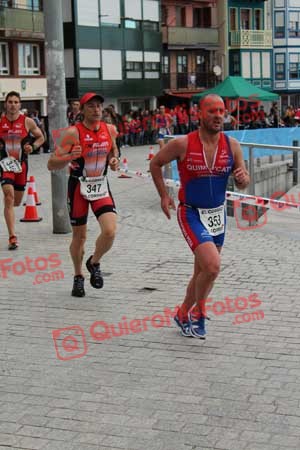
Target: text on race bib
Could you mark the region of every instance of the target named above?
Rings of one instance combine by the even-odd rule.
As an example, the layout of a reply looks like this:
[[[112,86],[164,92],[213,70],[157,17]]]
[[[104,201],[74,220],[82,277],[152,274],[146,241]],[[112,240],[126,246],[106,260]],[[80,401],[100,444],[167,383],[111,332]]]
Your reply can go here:
[[[19,161],[11,157],[6,157],[0,161],[0,165],[3,170],[4,171],[8,172],[21,173],[22,171],[22,167]]]
[[[87,200],[92,201],[108,197],[110,196],[108,189],[107,180],[107,176],[102,176],[98,177],[79,177],[80,183],[80,191],[82,196]]]
[[[216,208],[211,208],[207,209],[199,208],[198,209],[200,220],[204,226],[211,236],[217,236],[224,233],[225,229],[225,210],[224,204]]]

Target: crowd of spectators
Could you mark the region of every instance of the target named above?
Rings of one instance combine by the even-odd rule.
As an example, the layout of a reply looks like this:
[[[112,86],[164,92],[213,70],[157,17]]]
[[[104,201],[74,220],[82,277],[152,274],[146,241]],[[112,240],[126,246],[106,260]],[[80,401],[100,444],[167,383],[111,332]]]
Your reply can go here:
[[[124,147],[143,145],[152,145],[158,142],[156,141],[165,135],[183,135],[198,128],[199,124],[199,109],[197,104],[193,104],[189,109],[186,105],[177,105],[173,108],[168,108],[163,105],[153,111],[138,109],[140,110],[131,110],[122,115],[116,111],[114,105],[111,104],[104,108],[103,113],[103,120],[108,123],[115,125],[117,133],[117,143],[119,148]],[[296,110],[291,106],[287,107],[283,115],[279,115],[277,103],[273,103],[268,114],[263,106],[256,103],[248,103],[245,108],[241,109],[238,115],[236,110],[231,113],[225,109],[224,126],[224,130],[267,128],[288,127],[300,125],[300,108]],[[80,107],[79,101],[75,100],[71,102],[68,117],[69,124],[72,125],[81,120]]]

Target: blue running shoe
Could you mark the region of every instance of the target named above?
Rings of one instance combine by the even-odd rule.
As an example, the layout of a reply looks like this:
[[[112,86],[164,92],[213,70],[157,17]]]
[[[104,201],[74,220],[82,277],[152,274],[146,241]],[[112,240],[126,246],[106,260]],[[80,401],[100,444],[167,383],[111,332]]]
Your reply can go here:
[[[206,334],[205,321],[209,318],[205,317],[201,317],[197,319],[193,318],[191,312],[189,312],[188,315],[189,321],[188,323],[190,335],[193,337],[201,339],[206,339]]]
[[[182,335],[186,337],[191,337],[191,335],[189,329],[189,323],[187,322],[181,322],[177,314],[174,318],[174,320],[175,324],[179,327]]]

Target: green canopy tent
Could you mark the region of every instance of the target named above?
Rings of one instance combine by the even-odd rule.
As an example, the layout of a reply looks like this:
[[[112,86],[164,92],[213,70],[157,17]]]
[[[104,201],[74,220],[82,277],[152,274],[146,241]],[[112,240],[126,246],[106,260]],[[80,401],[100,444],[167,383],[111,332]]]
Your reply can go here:
[[[255,102],[260,101],[275,101],[279,99],[279,96],[276,94],[259,88],[255,86],[241,77],[228,76],[222,83],[213,88],[194,95],[192,98],[192,101],[197,102],[204,96],[208,94],[214,94],[218,95],[223,98],[230,99],[234,99],[251,101]],[[239,115],[240,109],[239,104],[240,102],[238,100],[237,116],[239,124]]]

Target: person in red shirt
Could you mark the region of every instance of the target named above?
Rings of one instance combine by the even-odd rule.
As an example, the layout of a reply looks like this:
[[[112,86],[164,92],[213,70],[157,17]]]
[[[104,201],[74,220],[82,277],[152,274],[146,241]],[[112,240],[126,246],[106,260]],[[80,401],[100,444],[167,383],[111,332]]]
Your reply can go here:
[[[128,120],[128,116],[126,113],[124,116],[123,114],[122,121],[124,133],[124,137],[123,144],[124,142],[124,147],[128,147],[129,145],[130,129]]]
[[[115,140],[115,134],[110,125],[102,121],[102,104],[104,100],[102,96],[95,93],[89,92],[82,96],[80,102],[83,118],[82,122],[68,128],[62,140],[48,161],[48,170],[59,170],[70,164],[70,174],[68,186],[68,203],[73,235],[70,250],[75,272],[72,295],[76,297],[81,297],[85,295],[82,266],[87,229],[88,210],[90,206],[99,224],[101,232],[96,241],[94,253],[90,256],[86,262],[87,269],[90,273],[90,282],[93,288],[99,289],[103,287],[103,278],[100,268],[100,260],[103,256],[112,247],[116,230],[116,213],[115,204],[109,186],[107,178],[108,165],[114,171],[118,169],[119,163],[118,150]]]
[[[69,125],[74,125],[82,120],[82,118],[80,110],[80,104],[79,100],[72,100],[70,104],[70,109],[71,109],[67,116]]]
[[[143,139],[143,144],[146,145],[150,145],[151,143],[152,122],[152,117],[149,112],[150,111],[146,110],[143,115],[142,120],[143,134],[144,132]]]
[[[196,131],[194,130],[198,129],[199,123],[199,111],[198,106],[199,105],[195,104],[190,108],[190,130],[192,131]]]
[[[187,132],[188,116],[186,112],[183,108],[184,107],[180,107],[177,113],[178,125],[180,134],[186,134]]]
[[[170,128],[173,122],[172,119],[171,115],[168,113],[166,113],[165,106],[161,105],[159,109],[159,114],[157,114],[156,119],[156,127],[158,135],[158,138],[161,139],[166,135],[170,135],[171,133]]]
[[[5,111],[0,120],[0,181],[4,196],[4,215],[9,235],[9,239],[8,250],[14,250],[18,248],[18,242],[15,231],[15,221],[14,206],[20,206],[24,193],[27,180],[28,166],[28,155],[39,148],[44,142],[44,137],[42,132],[34,120],[21,114],[21,101],[20,94],[15,91],[11,91],[6,95],[5,102]]]

